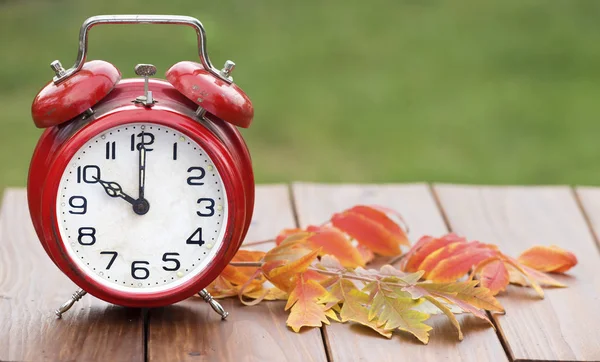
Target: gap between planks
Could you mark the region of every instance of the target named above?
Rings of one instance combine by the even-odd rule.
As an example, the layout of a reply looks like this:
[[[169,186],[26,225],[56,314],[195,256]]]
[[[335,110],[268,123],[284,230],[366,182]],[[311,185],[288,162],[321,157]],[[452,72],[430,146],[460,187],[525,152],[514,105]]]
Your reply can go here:
[[[293,184],[287,184],[288,195],[290,202],[295,225],[297,228],[301,228],[298,215],[297,203],[294,195]],[[319,328],[321,334],[321,338],[323,346],[325,352],[325,356],[328,362],[332,362],[332,355],[330,347],[327,340],[327,334],[326,330],[324,326]]]
[[[513,354],[510,347],[505,339],[501,330],[501,326],[497,322],[497,320],[493,318],[493,314],[489,311],[485,311],[488,317],[494,326],[497,337],[501,343],[501,344],[508,359],[512,359]],[[445,225],[449,232],[454,232],[450,224],[448,217],[443,208],[440,199],[435,190],[432,183],[427,185],[429,189],[443,218]]]

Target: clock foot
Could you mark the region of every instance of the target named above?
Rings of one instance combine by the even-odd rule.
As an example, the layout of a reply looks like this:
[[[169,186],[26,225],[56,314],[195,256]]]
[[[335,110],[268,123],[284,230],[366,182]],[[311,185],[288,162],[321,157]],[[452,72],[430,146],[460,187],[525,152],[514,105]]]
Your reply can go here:
[[[69,310],[72,306],[84,296],[88,293],[82,289],[79,289],[73,293],[72,297],[59,307],[55,312],[58,318],[61,318],[63,314]]]
[[[213,298],[210,294],[205,288],[198,293],[199,296],[203,298],[205,302],[209,303],[213,310],[218,313],[221,317],[221,319],[225,320],[229,314],[228,312],[224,310],[220,303],[219,303],[215,300]]]

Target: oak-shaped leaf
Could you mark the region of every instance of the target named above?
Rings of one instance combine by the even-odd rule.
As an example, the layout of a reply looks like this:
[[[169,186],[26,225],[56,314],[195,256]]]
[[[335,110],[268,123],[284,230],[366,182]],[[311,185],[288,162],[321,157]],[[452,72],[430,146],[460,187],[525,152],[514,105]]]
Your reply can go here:
[[[379,281],[374,281],[367,284],[363,290],[370,293],[369,298],[371,301],[368,317],[369,321],[377,320],[377,324],[387,330],[392,330],[397,329],[409,332],[426,345],[429,340],[429,332],[432,328],[423,322],[429,318],[429,314],[423,313],[414,309],[417,306],[423,302],[422,298],[416,299],[411,298],[410,294],[387,285],[386,281],[397,283],[400,279],[392,276]]]
[[[295,286],[291,291],[285,309],[290,311],[287,321],[287,325],[292,328],[295,332],[299,332],[301,328],[306,326],[315,327],[320,327],[324,323],[329,325],[328,315],[333,318],[336,318],[333,311],[328,311],[324,304],[321,300],[328,294],[328,291],[316,281],[305,278],[304,274],[300,273],[295,280]]]

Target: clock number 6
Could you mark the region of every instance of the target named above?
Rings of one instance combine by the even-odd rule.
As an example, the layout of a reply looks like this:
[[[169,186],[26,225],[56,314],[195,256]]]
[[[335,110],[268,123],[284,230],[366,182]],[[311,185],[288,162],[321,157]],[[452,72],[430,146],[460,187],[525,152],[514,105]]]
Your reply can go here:
[[[147,279],[149,277],[150,273],[148,269],[142,266],[138,266],[138,264],[147,265],[151,264],[150,263],[146,261],[133,261],[131,267],[131,274],[134,279],[141,280]],[[138,272],[140,272],[144,275],[140,276]]]
[[[201,204],[204,202],[208,202],[209,206],[205,206],[205,210],[209,211],[205,213],[200,211],[197,211],[197,215],[203,217],[209,217],[214,215],[215,214],[215,210],[214,209],[215,203],[214,199],[208,198],[201,198],[197,200],[197,204]]]
[[[166,271],[175,271],[179,269],[180,268],[180,264],[179,260],[178,260],[173,257],[178,256],[181,254],[172,252],[170,253],[165,253],[163,256],[162,260],[165,262],[172,262],[176,264],[173,268],[168,268],[164,266],[162,268]]]

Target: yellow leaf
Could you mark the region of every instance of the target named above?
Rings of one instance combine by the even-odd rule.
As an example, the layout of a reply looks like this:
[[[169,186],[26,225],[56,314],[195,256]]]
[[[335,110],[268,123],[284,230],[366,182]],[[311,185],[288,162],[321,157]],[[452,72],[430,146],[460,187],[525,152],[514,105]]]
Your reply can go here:
[[[266,289],[262,288],[258,289],[248,292],[244,292],[243,296],[254,299],[252,302],[248,302],[240,298],[241,302],[246,305],[249,306],[255,305],[259,303],[264,300],[287,300],[289,296],[287,293],[275,287],[271,288]]]
[[[478,286],[478,281],[468,281],[466,282],[442,283],[424,283],[420,284],[421,287],[427,290],[434,295],[438,295],[446,299],[451,296],[451,301],[458,300],[480,309],[499,312],[504,312],[503,308],[494,296],[490,293],[489,289]],[[466,308],[462,308],[461,304],[455,303],[464,310]]]

